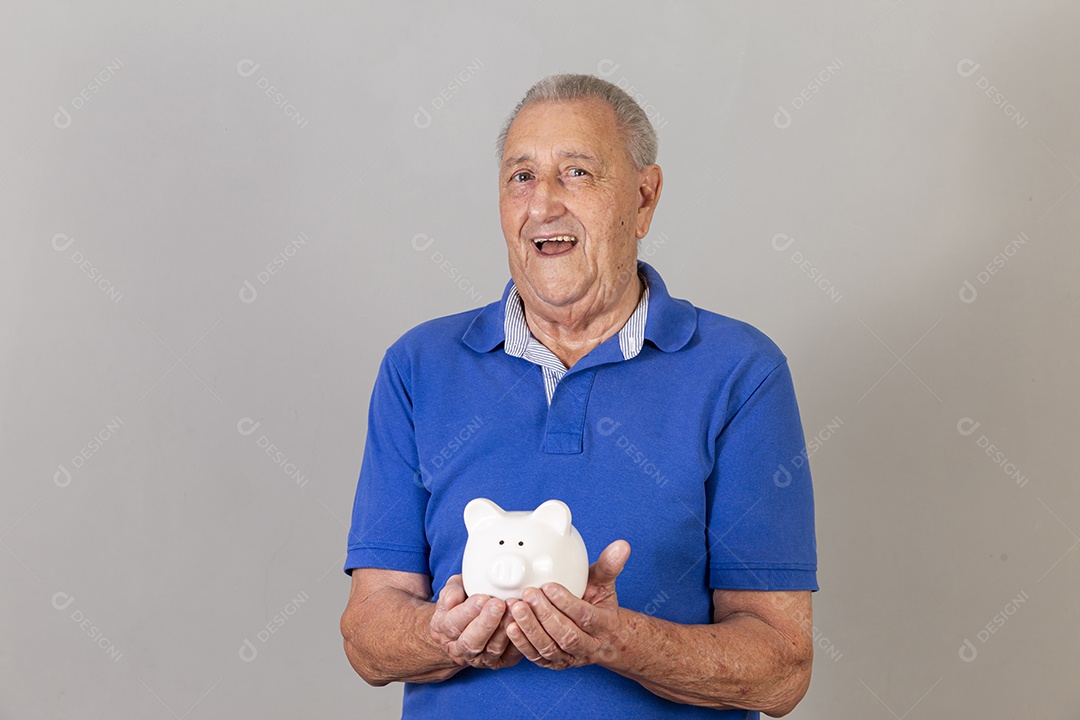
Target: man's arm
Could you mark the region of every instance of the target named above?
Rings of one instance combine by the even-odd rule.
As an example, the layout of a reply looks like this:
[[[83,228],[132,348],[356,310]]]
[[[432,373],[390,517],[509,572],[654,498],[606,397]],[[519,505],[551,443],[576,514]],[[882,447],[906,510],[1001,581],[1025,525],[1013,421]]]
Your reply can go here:
[[[581,600],[556,583],[524,590],[523,599],[510,605],[514,622],[507,627],[508,636],[528,660],[555,669],[595,663],[635,680],[654,693],[671,701],[721,709],[733,708],[759,710],[776,717],[786,714],[801,700],[809,684],[813,653],[810,591],[782,592],[714,590],[713,624],[685,626],[618,607],[614,583],[629,554],[628,544],[619,540],[608,547],[590,569],[589,587]]]
[[[459,574],[450,578],[436,602],[430,602],[430,579],[424,574],[367,568],[353,570],[350,597],[340,622],[345,651],[353,668],[370,685],[381,686],[396,681],[422,683],[444,681],[468,666],[494,668],[514,665],[522,656],[506,637],[505,626],[509,622],[504,601],[483,595],[466,598]]]
[[[710,625],[682,625],[620,608],[622,635],[619,651],[606,667],[636,680],[655,694],[676,702],[720,708],[756,709],[777,718],[790,712],[802,699],[809,685],[813,653],[810,591],[773,592],[714,590],[714,623]]]

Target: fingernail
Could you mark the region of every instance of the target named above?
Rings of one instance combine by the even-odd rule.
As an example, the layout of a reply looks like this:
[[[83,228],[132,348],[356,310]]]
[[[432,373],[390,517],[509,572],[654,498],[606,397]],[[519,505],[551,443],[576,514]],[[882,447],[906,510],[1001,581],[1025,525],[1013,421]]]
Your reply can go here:
[[[488,607],[488,611],[490,615],[494,616],[498,616],[502,614],[498,606],[493,604]]]

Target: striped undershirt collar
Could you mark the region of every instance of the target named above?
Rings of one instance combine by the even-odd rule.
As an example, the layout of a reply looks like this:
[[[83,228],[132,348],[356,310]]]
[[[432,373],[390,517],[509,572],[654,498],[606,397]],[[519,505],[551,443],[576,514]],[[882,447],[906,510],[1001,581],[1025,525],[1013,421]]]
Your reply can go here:
[[[541,367],[543,371],[547,401],[550,406],[555,387],[567,369],[555,354],[533,336],[527,325],[522,301],[515,285],[511,288],[506,301],[504,316],[505,339],[504,350],[509,355],[525,359]],[[641,350],[644,342],[649,292],[648,285],[643,273],[638,274],[644,289],[633,313],[618,334],[619,345],[625,361],[636,356]]]

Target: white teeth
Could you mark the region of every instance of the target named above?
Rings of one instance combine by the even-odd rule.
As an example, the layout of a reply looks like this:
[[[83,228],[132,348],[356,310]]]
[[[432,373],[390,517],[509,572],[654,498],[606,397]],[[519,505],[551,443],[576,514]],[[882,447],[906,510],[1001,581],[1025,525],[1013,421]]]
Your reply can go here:
[[[534,240],[534,243],[539,249],[544,242],[576,242],[576,237],[568,235],[564,235],[562,236],[556,236],[551,238]]]

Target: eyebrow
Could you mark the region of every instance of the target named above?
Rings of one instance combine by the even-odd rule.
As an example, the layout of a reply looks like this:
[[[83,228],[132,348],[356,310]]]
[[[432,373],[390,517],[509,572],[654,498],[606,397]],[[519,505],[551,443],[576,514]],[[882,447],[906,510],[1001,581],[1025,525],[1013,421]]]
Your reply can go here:
[[[564,159],[572,159],[590,161],[595,163],[599,163],[599,159],[595,156],[589,153],[578,151],[565,150],[556,153],[557,157]],[[506,159],[503,164],[504,169],[517,164],[535,159],[531,154],[526,153],[512,157]]]

